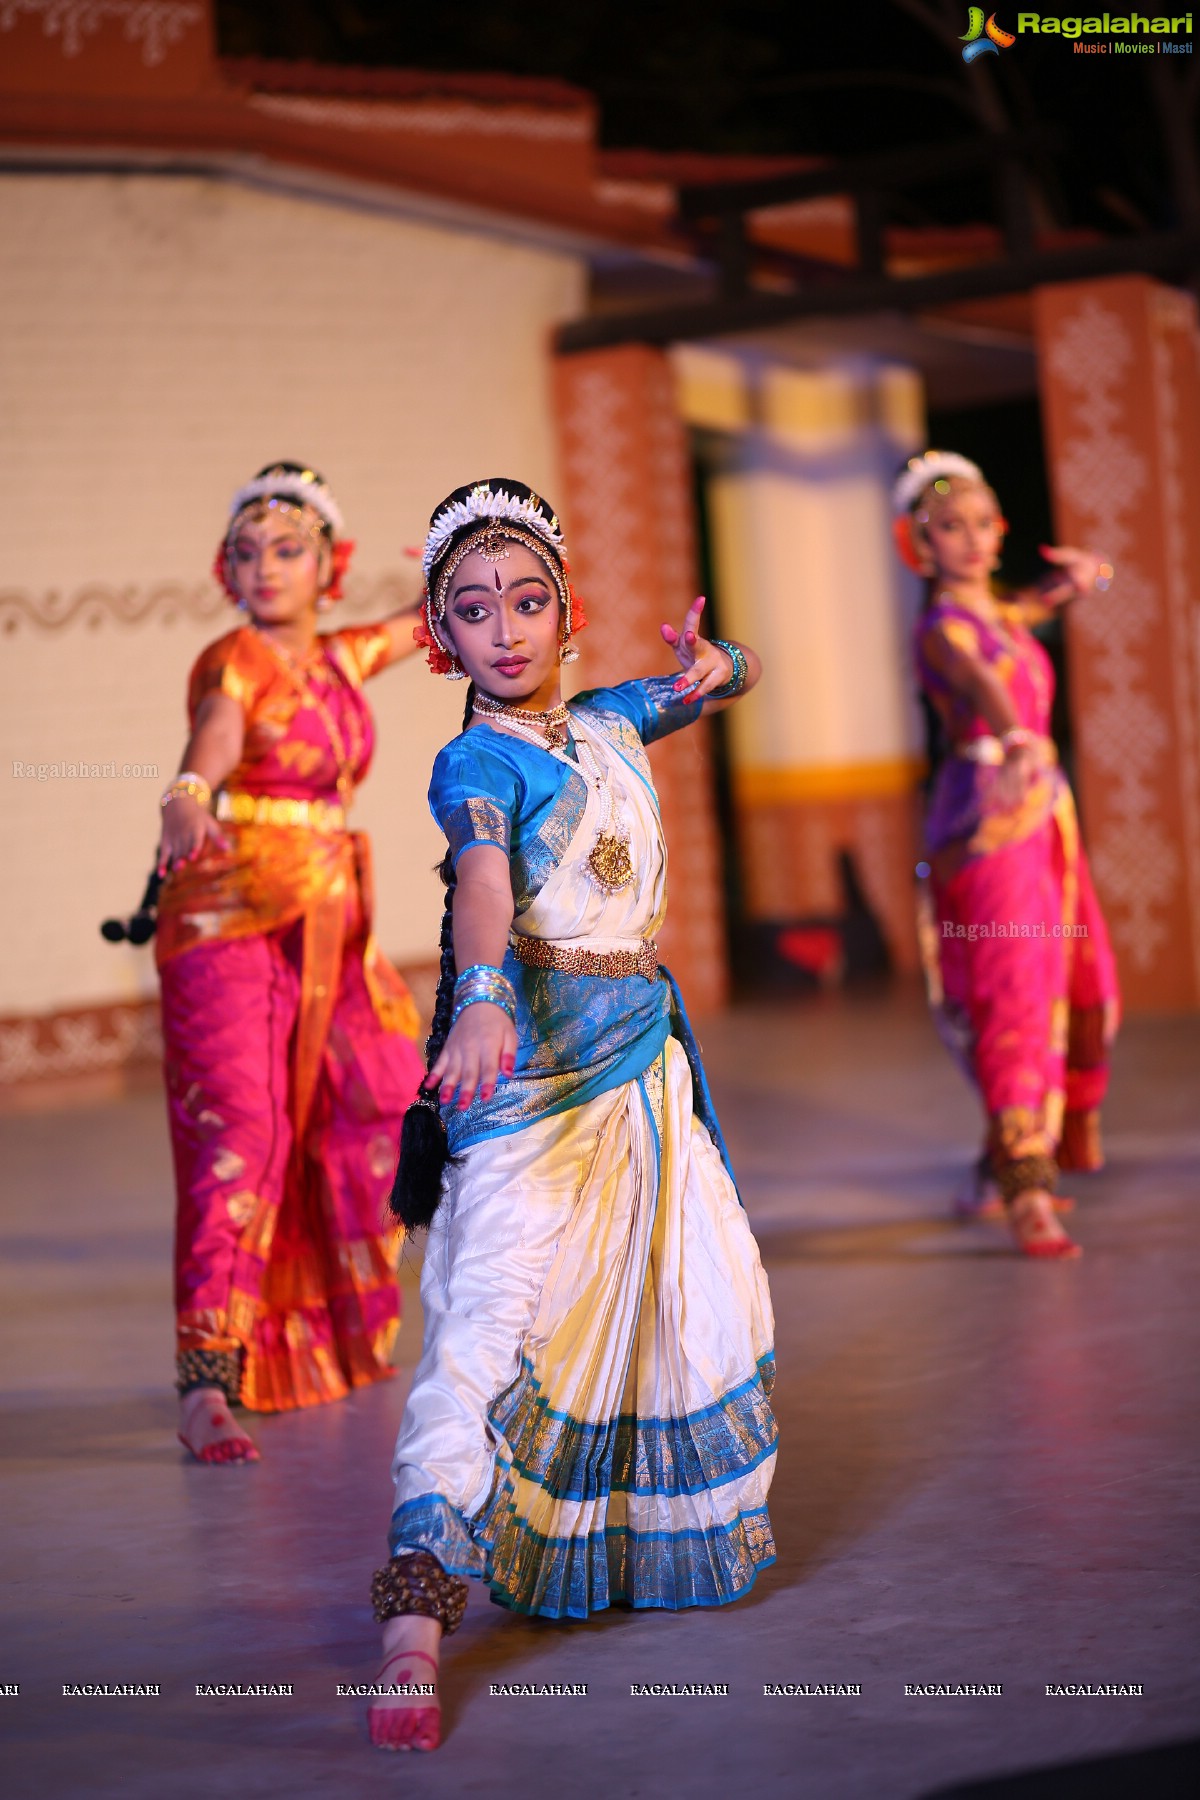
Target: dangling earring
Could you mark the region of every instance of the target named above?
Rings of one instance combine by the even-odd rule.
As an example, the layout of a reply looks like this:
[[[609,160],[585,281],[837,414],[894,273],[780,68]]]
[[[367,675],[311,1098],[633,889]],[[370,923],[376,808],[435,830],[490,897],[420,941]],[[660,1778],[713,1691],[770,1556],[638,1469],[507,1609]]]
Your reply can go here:
[[[570,664],[578,660],[579,652],[573,646],[571,637],[567,636],[560,640],[559,653],[559,664]]]
[[[452,681],[460,681],[466,679],[466,673],[456,658],[452,662],[451,666],[446,672],[446,679]]]
[[[327,590],[323,592],[317,597],[316,608],[319,613],[328,612],[332,607],[334,603]]]

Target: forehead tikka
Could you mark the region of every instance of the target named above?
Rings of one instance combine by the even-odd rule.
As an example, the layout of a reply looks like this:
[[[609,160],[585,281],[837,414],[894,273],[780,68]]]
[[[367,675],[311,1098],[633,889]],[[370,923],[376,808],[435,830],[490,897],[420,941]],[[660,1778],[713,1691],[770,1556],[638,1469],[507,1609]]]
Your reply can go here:
[[[491,522],[467,536],[450,553],[429,592],[429,624],[433,625],[444,617],[450,584],[459,567],[473,553],[481,554],[488,562],[495,562],[509,555],[507,542],[518,543],[534,552],[553,580],[570,629],[570,595],[568,585],[553,555],[547,556],[547,542],[536,533],[510,523]]]
[[[434,516],[427,536],[422,558],[423,573],[429,578],[438,559],[457,531],[472,523],[523,526],[561,554],[562,537],[557,516],[541,510],[545,503],[533,494],[528,498],[481,483],[471,489],[465,499],[453,500]]]
[[[508,521],[501,523],[491,521],[480,529],[467,535],[446,559],[445,565],[426,588],[424,607],[426,627],[434,644],[453,654],[439,634],[438,627],[445,615],[448,591],[454,575],[463,561],[474,552],[480,552],[485,539],[494,550],[497,538],[521,544],[533,551],[547,570],[555,585],[562,610],[562,640],[569,653],[563,659],[573,661],[578,653],[570,649],[574,626],[571,590],[553,555],[546,557],[547,542],[540,534]],[[508,556],[508,548],[503,548],[499,554]],[[500,560],[498,555],[486,560]]]
[[[329,523],[316,508],[307,503],[297,504],[276,496],[269,498],[255,498],[242,505],[232,516],[225,535],[225,542],[230,544],[243,525],[261,523],[275,515],[316,538],[323,537]]]

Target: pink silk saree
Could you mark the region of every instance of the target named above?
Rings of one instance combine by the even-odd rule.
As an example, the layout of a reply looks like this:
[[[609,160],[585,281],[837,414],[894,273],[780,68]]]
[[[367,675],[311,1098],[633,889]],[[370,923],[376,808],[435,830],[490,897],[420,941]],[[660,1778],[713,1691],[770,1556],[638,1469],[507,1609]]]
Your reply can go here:
[[[995,626],[943,597],[926,612],[918,625],[916,655],[921,683],[943,722],[951,748],[935,779],[925,826],[932,902],[922,922],[922,949],[931,1001],[943,1035],[980,1091],[988,1122],[988,1154],[997,1179],[1015,1185],[1052,1185],[1057,1168],[1097,1168],[1103,1163],[1098,1115],[1109,1077],[1103,1030],[1104,1003],[1117,995],[1116,968],[1080,838],[1074,802],[1048,733],[1054,676],[1048,656],[1010,606]],[[997,787],[1000,768],[979,756],[991,750],[990,727],[940,673],[940,651],[948,644],[988,664],[1003,681],[1021,725],[1034,734],[1040,762],[1036,779],[1018,806],[1006,808]]]
[[[324,1402],[391,1373],[389,1355],[400,1313],[394,1270],[399,1239],[383,1221],[403,1115],[423,1074],[416,1011],[405,984],[379,951],[373,935],[369,842],[338,821],[321,823],[225,823],[229,852],[209,846],[195,862],[171,872],[160,895],[157,958],[161,976],[166,1086],[177,1191],[175,1276],[178,1350],[234,1354],[238,1399],[268,1412]],[[219,688],[243,705],[246,729],[242,762],[225,784],[226,794],[338,804],[338,764],[326,719],[333,719],[357,785],[369,768],[374,730],[361,684],[383,663],[387,635],[370,625],[327,635],[306,671],[308,695],[251,627],[232,632],[201,654],[188,687],[191,720],[204,694]]]

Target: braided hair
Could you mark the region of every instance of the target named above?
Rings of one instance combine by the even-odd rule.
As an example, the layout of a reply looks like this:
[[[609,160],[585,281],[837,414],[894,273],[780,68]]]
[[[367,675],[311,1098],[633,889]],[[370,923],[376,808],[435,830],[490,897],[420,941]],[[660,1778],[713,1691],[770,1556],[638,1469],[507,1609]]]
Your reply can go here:
[[[416,1101],[407,1108],[402,1124],[398,1167],[389,1202],[390,1210],[407,1232],[428,1227],[439,1202],[444,1171],[457,1160],[450,1155],[446,1128],[441,1116],[437,1092],[427,1089],[428,1072],[440,1055],[450,1031],[456,973],[453,937],[453,903],[457,876],[449,849],[436,871],[446,890],[439,942],[439,972],[431,1028],[425,1051],[427,1072]],[[462,728],[465,732],[472,715],[476,687],[468,686]]]

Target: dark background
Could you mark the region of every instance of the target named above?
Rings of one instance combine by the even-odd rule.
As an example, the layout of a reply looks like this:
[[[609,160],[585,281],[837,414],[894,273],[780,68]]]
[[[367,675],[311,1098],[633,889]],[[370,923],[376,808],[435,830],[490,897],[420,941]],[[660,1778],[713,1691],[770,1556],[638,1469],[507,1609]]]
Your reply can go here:
[[[862,0],[852,5],[793,0],[740,0],[735,4],[677,0],[424,0],[217,0],[221,54],[450,71],[494,71],[567,80],[598,97],[604,147],[843,156],[1036,124],[1061,127],[1067,142],[1038,168],[1044,223],[1118,234],[1179,223],[1164,132],[1196,139],[1200,57],[1076,55],[1067,39],[1022,35],[1014,49],[964,65],[959,40],[967,28],[967,6],[955,0]],[[990,213],[976,178],[951,180],[897,202],[896,223],[968,223]],[[1014,29],[1017,9],[999,9],[998,24]],[[1059,16],[1086,14],[1081,7],[1041,9]]]

